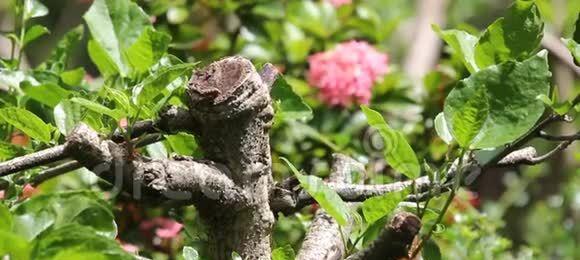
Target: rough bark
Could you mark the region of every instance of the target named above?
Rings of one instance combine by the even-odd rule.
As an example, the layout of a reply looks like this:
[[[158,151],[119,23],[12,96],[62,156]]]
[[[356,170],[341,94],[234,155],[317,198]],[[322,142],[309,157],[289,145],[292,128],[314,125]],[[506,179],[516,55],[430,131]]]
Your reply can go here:
[[[225,210],[221,205],[213,204],[198,207],[200,214],[208,223],[210,231],[210,250],[216,253],[212,258],[217,259],[229,258],[233,249],[245,259],[270,259],[270,234],[275,218],[269,207],[269,192],[273,182],[271,172],[271,158],[268,132],[272,124],[273,112],[268,85],[264,83],[249,60],[238,57],[231,57],[212,64],[193,75],[188,89],[190,114],[200,125],[194,130],[207,159],[223,164],[230,170],[230,177],[247,195],[248,199],[238,211]]]
[[[369,247],[354,254],[348,257],[347,260],[374,260],[405,259],[409,257],[409,250],[413,242],[421,227],[421,220],[416,216],[411,213],[405,212],[399,212],[392,218],[390,222],[381,233],[377,239],[373,241]]]
[[[160,121],[139,124],[140,133],[150,133],[162,128],[166,132],[186,131],[194,133],[205,155],[205,161],[183,157],[159,160],[152,160],[130,154],[124,145],[101,139],[96,133],[84,125],[78,126],[68,138],[65,147],[65,153],[75,158],[80,164],[139,199],[176,200],[195,205],[208,228],[211,259],[230,259],[234,250],[245,259],[271,259],[270,238],[274,217],[269,205],[269,194],[272,185],[271,160],[268,132],[274,115],[269,93],[270,85],[274,80],[277,72],[269,64],[262,73],[263,80],[249,60],[239,57],[229,57],[213,63],[201,70],[194,73],[187,89],[189,110],[173,107],[163,111]]]

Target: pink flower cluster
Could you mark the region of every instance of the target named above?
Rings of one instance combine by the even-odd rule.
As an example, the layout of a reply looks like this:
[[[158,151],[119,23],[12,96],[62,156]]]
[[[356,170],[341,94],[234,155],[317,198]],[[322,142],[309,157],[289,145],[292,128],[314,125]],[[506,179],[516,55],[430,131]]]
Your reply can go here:
[[[333,6],[338,7],[339,7],[343,5],[352,3],[352,0],[328,0]]]
[[[370,100],[372,87],[377,80],[387,72],[387,65],[388,59],[387,55],[378,51],[372,46],[366,42],[354,40],[337,45],[334,49],[325,52],[313,54],[309,59],[309,69],[307,77],[310,85],[319,88],[321,100],[329,105],[346,107],[354,103],[364,104],[368,104]]]
[[[147,231],[155,228],[155,235],[160,238],[164,239],[168,239],[172,238],[177,237],[179,233],[183,227],[183,225],[171,219],[162,217],[157,217],[151,220],[143,221],[140,225],[140,229],[143,231]]]

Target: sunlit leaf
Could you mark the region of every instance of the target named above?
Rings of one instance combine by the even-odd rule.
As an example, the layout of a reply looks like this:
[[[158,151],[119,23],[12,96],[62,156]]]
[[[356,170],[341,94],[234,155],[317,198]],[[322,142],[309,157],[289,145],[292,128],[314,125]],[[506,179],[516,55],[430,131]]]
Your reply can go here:
[[[334,190],[330,188],[318,177],[311,175],[302,175],[286,158],[279,158],[285,162],[300,182],[302,188],[315,199],[324,210],[337,221],[339,225],[344,226],[349,223],[349,209],[347,205]]]
[[[448,128],[447,123],[445,119],[443,111],[436,116],[436,117],[434,121],[435,129],[438,135],[445,143],[449,144],[453,141],[453,137]]]
[[[51,126],[42,121],[38,116],[27,110],[19,108],[11,107],[0,109],[0,120],[1,120],[11,125],[20,130],[32,138],[46,143],[51,140]]]
[[[484,68],[496,64],[510,60],[523,60],[528,58],[534,54],[540,46],[540,42],[543,37],[544,24],[540,16],[540,13],[534,1],[516,0],[512,5],[507,12],[505,18],[500,18],[490,25],[480,38],[475,48],[475,60],[479,68]]]
[[[409,192],[406,190],[399,192],[393,192],[385,194],[380,196],[372,197],[364,201],[362,207],[363,215],[365,219],[369,225],[386,216],[392,213],[396,209],[397,205],[405,199]]]
[[[474,58],[475,46],[478,41],[478,38],[464,31],[458,30],[441,30],[437,25],[433,25],[433,28],[446,43],[451,47],[458,57],[460,57],[464,65],[471,73],[475,72],[479,70]]]
[[[29,43],[42,36],[49,33],[49,31],[46,27],[39,25],[35,25],[31,27],[26,31],[22,45],[26,47]]]
[[[362,110],[366,117],[369,125],[377,130],[381,136],[385,145],[384,152],[385,158],[391,167],[408,177],[412,179],[417,178],[420,174],[420,166],[417,158],[413,150],[401,132],[392,129],[385,121],[380,113],[365,106],[361,106]]]
[[[284,245],[286,246],[275,248],[272,252],[272,260],[294,260],[295,258],[295,253],[293,249],[290,245]]]
[[[114,119],[118,121],[119,120],[123,117],[123,115],[120,111],[114,110],[113,110],[98,103],[90,100],[78,97],[77,97],[70,99],[70,101],[79,104],[88,109],[95,112],[109,116]]]
[[[537,55],[522,62],[508,62],[481,70],[460,82],[449,94],[445,102],[444,113],[449,129],[457,142],[463,147],[472,149],[491,148],[513,141],[529,130],[541,116],[544,110],[544,106],[537,96],[543,94],[547,95],[549,91],[549,79],[551,75],[548,68],[546,52],[542,51]]]
[[[305,103],[301,97],[294,92],[292,88],[285,80],[282,76],[278,76],[272,87],[271,94],[273,100],[275,105],[276,111],[275,118],[275,122],[280,122],[286,120],[299,120],[304,121],[312,119],[312,111],[310,107]]]

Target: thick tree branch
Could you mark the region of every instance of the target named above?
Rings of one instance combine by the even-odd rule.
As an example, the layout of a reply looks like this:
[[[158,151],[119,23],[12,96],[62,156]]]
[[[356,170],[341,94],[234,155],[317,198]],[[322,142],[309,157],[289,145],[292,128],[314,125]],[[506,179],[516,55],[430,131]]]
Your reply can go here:
[[[345,258],[346,247],[343,242],[343,238],[348,238],[350,231],[350,225],[341,229],[336,221],[322,209],[318,209],[303,242],[297,258],[301,260],[337,260]],[[342,154],[334,154],[331,172],[329,179],[329,183],[348,183],[352,182],[351,171],[364,172],[364,166],[360,163]]]
[[[31,180],[30,185],[37,186],[46,181],[50,179],[75,170],[82,168],[84,166],[76,160],[72,160],[64,163],[60,165],[42,171]],[[149,135],[135,142],[135,147],[137,148],[149,145],[157,142],[163,140],[164,137],[161,135]]]
[[[416,216],[411,213],[405,212],[399,212],[394,215],[390,222],[381,233],[377,239],[372,242],[370,246],[346,258],[348,260],[389,260],[404,259],[408,258],[410,248],[415,237],[418,233],[421,227],[421,220]]]
[[[152,198],[159,200],[182,200],[196,202],[211,200],[224,205],[233,205],[247,199],[242,191],[236,187],[233,181],[228,177],[230,174],[225,166],[208,161],[184,160],[150,160],[139,158],[132,159],[123,146],[107,140],[101,140],[96,132],[85,125],[81,124],[73,130],[67,139],[66,149],[67,153],[72,155],[76,160],[99,176],[119,188],[132,194],[135,199]]]

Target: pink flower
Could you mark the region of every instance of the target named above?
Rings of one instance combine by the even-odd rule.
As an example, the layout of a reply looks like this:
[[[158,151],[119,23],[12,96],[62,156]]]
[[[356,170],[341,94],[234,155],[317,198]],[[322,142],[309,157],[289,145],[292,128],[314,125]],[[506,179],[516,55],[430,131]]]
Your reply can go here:
[[[0,200],[3,200],[5,196],[5,191],[4,190],[0,190]]]
[[[139,247],[133,244],[123,242],[123,241],[118,240],[118,241],[123,249],[127,252],[133,254],[137,254],[139,251]]]
[[[387,55],[378,51],[365,41],[353,41],[342,43],[338,45],[333,49],[328,51],[311,55],[308,60],[310,66],[307,77],[309,84],[319,88],[321,101],[333,106],[337,105],[345,107],[353,103],[368,104],[370,100],[372,87],[377,80],[387,72],[387,65],[388,59]]]
[[[183,225],[171,219],[162,217],[157,217],[153,219],[148,221],[143,221],[140,226],[141,231],[146,231],[155,228],[155,235],[160,238],[165,238],[169,239],[177,236],[183,227]]]
[[[352,0],[326,0],[329,2],[334,6],[337,7],[339,7],[346,4],[351,4],[352,2]]]
[[[23,188],[21,197],[24,198],[29,198],[38,193],[39,191],[38,189],[29,184],[26,184]]]

